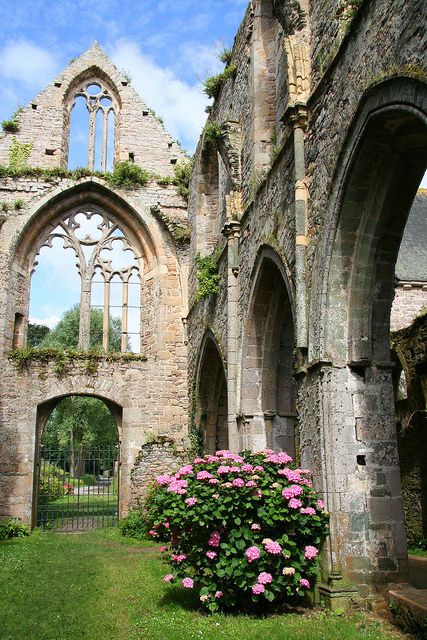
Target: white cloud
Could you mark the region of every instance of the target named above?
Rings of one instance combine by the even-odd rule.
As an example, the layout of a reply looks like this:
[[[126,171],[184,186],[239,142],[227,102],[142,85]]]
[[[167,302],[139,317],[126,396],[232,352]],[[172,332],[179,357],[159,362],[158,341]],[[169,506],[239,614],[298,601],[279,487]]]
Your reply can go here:
[[[164,120],[166,128],[174,137],[178,138],[189,151],[193,151],[196,145],[206,118],[205,107],[208,102],[202,91],[200,83],[192,86],[177,78],[172,70],[158,66],[152,58],[143,54],[135,42],[127,40],[119,40],[111,53],[111,58],[118,68],[127,70],[132,78],[132,85],[149,107],[153,108]]]
[[[50,316],[45,318],[39,319],[40,318],[30,317],[29,319],[30,323],[39,325],[43,325],[47,326],[51,329],[55,328],[55,327],[61,319],[57,316]]]
[[[22,40],[9,41],[0,52],[0,75],[6,78],[11,78],[30,87],[37,87],[42,86],[50,82],[57,72],[57,64],[52,53],[27,40],[21,39]]]

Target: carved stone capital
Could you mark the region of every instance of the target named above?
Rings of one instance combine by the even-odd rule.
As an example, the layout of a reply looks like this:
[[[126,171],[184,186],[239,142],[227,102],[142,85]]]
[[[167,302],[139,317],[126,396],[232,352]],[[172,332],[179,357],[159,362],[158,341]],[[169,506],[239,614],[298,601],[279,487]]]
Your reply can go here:
[[[308,118],[308,109],[306,103],[297,103],[293,105],[289,105],[285,111],[281,119],[284,124],[294,128],[295,127],[300,127],[305,131],[307,126]]]
[[[223,235],[228,239],[236,238],[240,237],[241,225],[239,221],[235,220],[229,220],[223,227],[221,231],[222,235]]]

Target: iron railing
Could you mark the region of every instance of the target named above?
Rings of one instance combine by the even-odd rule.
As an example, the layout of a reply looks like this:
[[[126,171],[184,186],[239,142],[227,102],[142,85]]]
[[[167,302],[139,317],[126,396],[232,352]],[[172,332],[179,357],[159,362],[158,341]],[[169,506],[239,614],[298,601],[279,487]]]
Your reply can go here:
[[[39,528],[63,531],[84,530],[115,525],[117,521],[119,500],[119,473],[120,463],[118,446],[101,446],[89,448],[54,448],[41,445],[39,455],[37,469],[37,512],[36,523]]]

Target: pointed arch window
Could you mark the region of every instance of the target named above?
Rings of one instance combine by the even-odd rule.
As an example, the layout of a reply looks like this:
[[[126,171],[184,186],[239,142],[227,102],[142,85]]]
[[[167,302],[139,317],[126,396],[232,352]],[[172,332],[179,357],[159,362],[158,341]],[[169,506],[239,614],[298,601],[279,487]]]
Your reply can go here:
[[[143,268],[143,259],[141,254],[129,240],[124,230],[115,218],[97,207],[87,206],[75,208],[62,216],[49,226],[39,240],[31,274],[35,272],[44,252],[53,246],[73,251],[76,258],[76,267],[80,280],[79,331],[78,348],[82,350],[91,348],[91,323],[99,322],[102,313],[102,349],[105,351],[140,352],[141,283]]]
[[[70,128],[68,158],[68,168],[72,169],[78,166],[87,166],[90,171],[98,171],[105,172],[112,169],[114,152],[115,123],[117,111],[117,103],[113,93],[100,79],[87,81],[79,85],[78,89],[74,92],[70,107]]]

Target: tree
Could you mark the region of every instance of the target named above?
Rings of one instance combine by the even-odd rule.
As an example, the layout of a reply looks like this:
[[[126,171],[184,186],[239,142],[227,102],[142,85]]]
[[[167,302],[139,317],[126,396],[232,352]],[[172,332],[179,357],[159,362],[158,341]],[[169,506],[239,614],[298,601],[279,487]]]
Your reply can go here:
[[[27,342],[28,346],[33,347],[38,347],[44,339],[50,332],[50,328],[44,325],[35,324],[29,323],[28,327],[27,338]]]
[[[114,418],[104,402],[96,398],[80,396],[69,396],[58,403],[47,421],[42,438],[42,444],[46,447],[52,447],[58,449],[59,453],[66,450],[70,450],[70,470],[73,477],[78,477],[85,472],[84,466],[84,450],[96,446],[113,448],[117,442],[117,428]],[[101,467],[103,462],[100,458]]]
[[[63,316],[54,329],[50,331],[38,346],[42,348],[73,349],[77,349],[78,345],[80,312],[80,305],[77,304],[63,314]],[[90,314],[90,345],[91,349],[102,349],[103,324],[103,312],[99,309],[91,309]],[[114,352],[120,352],[121,348],[121,324],[120,319],[112,317],[109,322],[109,331],[108,350]]]
[[[46,424],[42,438],[42,445],[57,448],[62,451],[66,449],[70,451],[70,471],[74,477],[79,477],[83,471],[84,449],[98,445],[114,447],[117,442],[117,427],[114,419],[104,402],[96,398],[80,396],[71,396],[64,399],[57,404]],[[64,313],[63,317],[54,329],[37,345],[41,348],[76,349],[78,344],[80,309],[78,304]],[[92,349],[102,350],[103,318],[102,310],[97,309],[91,309],[91,319],[90,344]],[[121,343],[121,326],[119,318],[111,318],[109,329],[109,351],[120,351]]]

